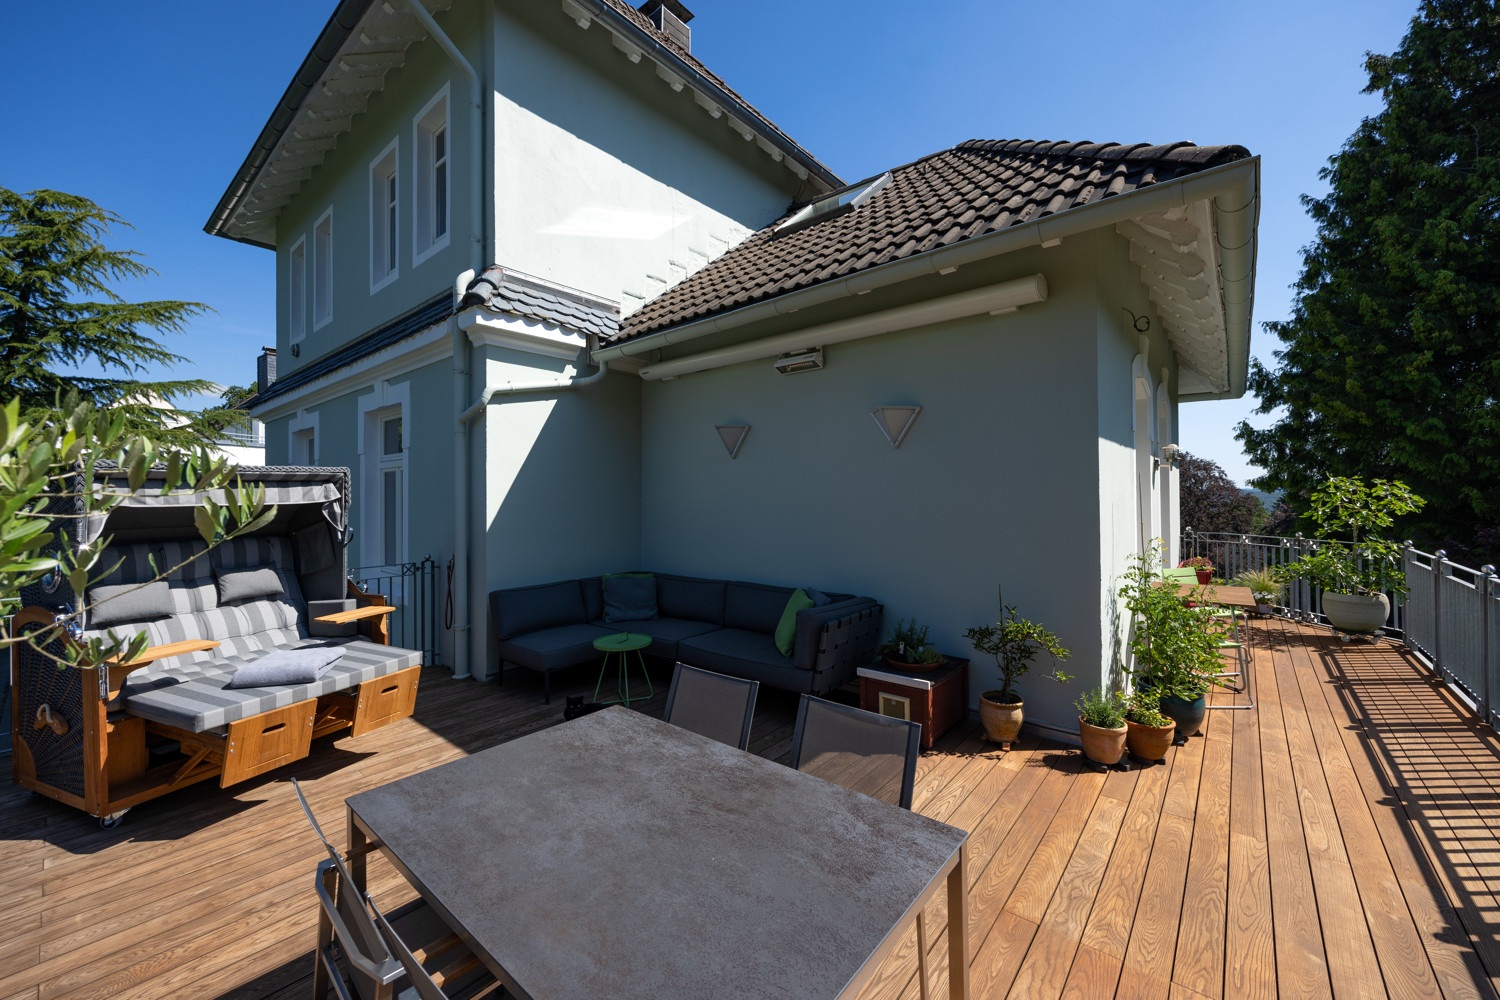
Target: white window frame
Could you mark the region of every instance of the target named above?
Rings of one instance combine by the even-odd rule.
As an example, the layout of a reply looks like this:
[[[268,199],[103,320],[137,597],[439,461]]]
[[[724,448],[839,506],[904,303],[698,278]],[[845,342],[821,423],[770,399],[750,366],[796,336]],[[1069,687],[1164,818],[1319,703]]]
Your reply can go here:
[[[370,291],[373,295],[399,277],[399,185],[400,179],[399,138],[394,138],[370,163],[369,173],[370,231]]]
[[[332,322],[334,313],[333,303],[334,269],[333,225],[333,209],[331,205],[318,219],[313,228],[312,301],[313,324],[312,329],[316,331]],[[320,289],[326,304],[326,313],[319,313]],[[321,265],[320,254],[326,254],[326,267]]]
[[[288,464],[294,466],[306,464],[316,466],[319,460],[319,450],[321,445],[319,425],[319,414],[315,411],[301,410],[289,421],[288,432]],[[310,440],[312,445],[312,455],[308,458],[304,444]]]
[[[359,398],[358,448],[361,471],[360,530],[357,535],[363,568],[393,568],[407,562],[410,522],[410,472],[409,457],[412,437],[410,383],[393,384],[382,381]],[[394,468],[402,469],[402,513],[398,559],[390,560],[384,550],[383,473]],[[383,421],[398,416],[403,422],[402,452],[397,462],[382,456]]]
[[[446,84],[413,117],[412,221],[412,265],[413,269],[450,245],[453,227],[452,196],[454,185],[453,154],[453,117],[451,113],[450,85]],[[442,110],[442,126],[445,136],[445,185],[443,195],[443,211],[446,227],[441,235],[434,237],[430,235],[435,222],[434,169],[431,146],[431,138],[435,130],[430,119],[440,106]]]
[[[308,323],[306,237],[304,233],[289,247],[287,260],[288,274],[288,331],[289,343],[297,344],[305,338]]]

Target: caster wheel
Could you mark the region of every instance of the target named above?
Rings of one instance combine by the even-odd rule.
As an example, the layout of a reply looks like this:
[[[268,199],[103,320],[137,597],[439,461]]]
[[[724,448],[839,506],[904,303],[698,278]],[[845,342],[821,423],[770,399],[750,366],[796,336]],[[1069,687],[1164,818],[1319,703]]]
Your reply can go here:
[[[108,816],[100,818],[98,822],[101,830],[113,830],[119,828],[122,824],[124,816],[128,810],[122,810]]]
[[[1339,639],[1342,643],[1346,644],[1350,643],[1352,637],[1346,634],[1339,634]]]

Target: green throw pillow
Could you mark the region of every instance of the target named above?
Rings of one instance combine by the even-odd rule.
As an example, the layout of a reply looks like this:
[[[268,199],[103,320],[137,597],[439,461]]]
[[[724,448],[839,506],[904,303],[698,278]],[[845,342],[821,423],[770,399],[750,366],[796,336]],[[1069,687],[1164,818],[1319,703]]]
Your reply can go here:
[[[802,590],[797,588],[789,598],[775,632],[775,644],[783,656],[791,656],[794,647],[796,626],[796,616],[798,611],[813,607],[815,602]]]

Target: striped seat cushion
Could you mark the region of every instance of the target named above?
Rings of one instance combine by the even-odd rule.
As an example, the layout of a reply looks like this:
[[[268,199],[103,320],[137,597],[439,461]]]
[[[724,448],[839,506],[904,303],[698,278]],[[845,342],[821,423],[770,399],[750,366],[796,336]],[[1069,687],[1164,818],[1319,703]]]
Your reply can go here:
[[[159,661],[128,676],[122,690],[122,707],[131,715],[193,732],[213,731],[238,720],[342,690],[421,663],[421,651],[381,645],[364,640],[301,638],[281,644],[280,649],[332,643],[344,645],[345,655],[319,679],[311,683],[276,687],[229,689],[228,682],[240,667],[270,650],[264,648],[224,655],[222,646],[211,659],[183,663],[179,657]]]

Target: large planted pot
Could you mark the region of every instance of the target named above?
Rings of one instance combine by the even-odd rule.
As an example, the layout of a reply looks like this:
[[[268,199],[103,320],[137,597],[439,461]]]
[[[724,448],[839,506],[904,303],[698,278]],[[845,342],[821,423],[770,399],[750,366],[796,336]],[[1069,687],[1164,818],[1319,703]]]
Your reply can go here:
[[[981,694],[980,703],[980,718],[988,740],[997,743],[1011,743],[1017,739],[1024,720],[1024,701],[1007,702],[1000,700],[1001,691],[986,691]]]
[[[1127,719],[1127,731],[1126,744],[1130,753],[1139,759],[1156,761],[1164,759],[1168,748],[1172,745],[1175,729],[1175,722],[1162,727],[1149,726]]]
[[[1159,710],[1174,722],[1176,733],[1185,738],[1198,733],[1206,714],[1206,697],[1201,695],[1193,701],[1170,695],[1163,695],[1159,702]]]
[[[1322,609],[1330,624],[1340,631],[1354,633],[1375,633],[1387,622],[1390,611],[1389,601],[1385,594],[1361,595],[1324,591],[1322,595]]]
[[[1090,759],[1100,764],[1111,765],[1118,763],[1125,753],[1128,730],[1125,726],[1115,729],[1102,728],[1087,723],[1079,717],[1079,729],[1083,752]]]

